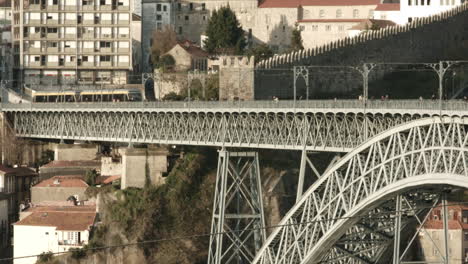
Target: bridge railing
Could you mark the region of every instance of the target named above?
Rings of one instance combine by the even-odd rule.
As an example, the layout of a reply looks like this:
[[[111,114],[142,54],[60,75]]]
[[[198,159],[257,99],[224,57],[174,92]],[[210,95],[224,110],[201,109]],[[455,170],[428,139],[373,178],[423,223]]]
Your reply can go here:
[[[206,101],[176,102],[114,102],[92,103],[42,103],[2,104],[2,109],[14,110],[27,109],[38,110],[55,109],[59,110],[100,109],[186,109],[220,110],[261,109],[275,109],[289,111],[301,111],[301,109],[366,109],[370,110],[381,109],[386,109],[431,110],[436,111],[438,110],[451,111],[459,110],[468,111],[468,102],[461,100],[453,100],[443,101],[442,105],[438,100],[369,100],[365,102],[361,100],[306,100],[302,101]]]

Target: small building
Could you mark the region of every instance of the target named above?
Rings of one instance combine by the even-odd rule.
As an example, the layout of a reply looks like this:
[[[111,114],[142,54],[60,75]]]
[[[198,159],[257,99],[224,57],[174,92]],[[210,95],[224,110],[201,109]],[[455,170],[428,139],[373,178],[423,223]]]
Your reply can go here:
[[[375,19],[386,20],[390,20],[398,24],[405,24],[407,21],[407,19],[400,15],[400,3],[381,3],[383,4],[378,4],[374,12],[374,14],[373,18]]]
[[[19,208],[20,204],[23,203],[29,202],[31,197],[30,192],[30,187],[35,184],[38,179],[38,175],[34,170],[24,167],[13,168],[0,165],[0,194],[7,196],[8,202],[8,211],[9,219],[8,223],[10,224],[16,221],[18,216]]]
[[[54,176],[79,175],[85,175],[87,171],[92,170],[99,170],[101,166],[101,161],[97,160],[61,160],[59,161],[55,160],[46,164],[39,168],[39,172],[41,180],[50,178]]]
[[[199,46],[187,40],[176,43],[174,47],[163,55],[170,55],[174,58],[175,62],[174,70],[179,71],[198,70],[202,71],[206,71],[207,69],[208,53]]]
[[[71,196],[73,196],[79,200],[85,199],[85,192],[89,185],[84,181],[82,176],[78,175],[70,175],[66,176],[56,176],[42,181],[35,185],[31,189],[31,201],[33,204],[37,204],[45,202],[56,201],[65,201]]]
[[[449,258],[448,263],[453,264],[460,264],[468,262],[468,206],[464,205],[448,205],[448,230]],[[440,262],[444,253],[444,238],[443,215],[443,208],[440,206],[431,210],[429,214],[429,218],[424,225],[424,231],[422,228],[418,235],[418,239],[419,249],[417,254],[419,259],[432,263]]]
[[[35,264],[38,257],[20,258],[21,257],[40,254],[44,252],[67,252],[71,248],[81,248],[89,242],[91,229],[95,222],[96,218],[96,206],[46,206],[44,207],[33,207],[28,209],[28,214],[13,225],[14,231],[14,258],[15,256],[14,264]]]

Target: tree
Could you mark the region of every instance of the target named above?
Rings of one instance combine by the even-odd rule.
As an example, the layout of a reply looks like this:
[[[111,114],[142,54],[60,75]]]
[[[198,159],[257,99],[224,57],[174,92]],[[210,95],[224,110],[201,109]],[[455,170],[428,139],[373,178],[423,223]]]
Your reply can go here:
[[[167,26],[162,29],[156,30],[153,33],[153,43],[151,49],[151,61],[154,66],[159,65],[160,60],[162,56],[176,45],[177,41],[176,33],[174,31],[171,27]]]
[[[292,51],[296,51],[304,49],[303,44],[303,42],[300,29],[298,27],[297,22],[292,32],[291,39],[291,49]]]
[[[274,54],[273,50],[266,44],[260,44],[262,45],[257,45],[252,47],[248,50],[246,54],[249,56],[254,56],[256,62],[267,59],[273,56]]]
[[[213,12],[213,14],[209,20],[206,32],[208,38],[204,42],[206,49],[209,53],[211,53],[243,54],[242,53],[246,45],[246,41],[244,36],[244,32],[237,19],[236,15],[229,7],[223,7],[218,10]]]
[[[93,186],[97,183],[96,182],[98,175],[96,170],[94,169],[92,170],[90,170],[86,171],[85,177],[85,181],[89,186]]]

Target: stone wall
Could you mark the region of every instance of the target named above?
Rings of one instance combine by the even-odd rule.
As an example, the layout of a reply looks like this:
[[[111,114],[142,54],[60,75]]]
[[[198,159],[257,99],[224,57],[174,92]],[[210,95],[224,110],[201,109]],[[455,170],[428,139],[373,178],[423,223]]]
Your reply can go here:
[[[219,58],[221,62],[219,66],[219,100],[252,100],[254,97],[254,58],[233,56],[222,56]]]
[[[86,199],[85,192],[86,188],[82,187],[31,187],[31,200],[33,204],[37,204],[42,202],[53,201],[66,201],[68,197],[74,195],[78,195],[79,200],[83,200]]]
[[[71,161],[80,160],[94,160],[98,151],[97,145],[85,144],[59,144],[54,147],[55,155],[54,160],[58,161],[65,160]]]
[[[154,87],[155,97],[159,100],[163,98],[168,94],[172,92],[178,94],[180,94],[187,86],[187,73],[159,73],[159,74],[155,72],[155,76],[158,74],[159,77],[155,78],[154,82]]]
[[[143,188],[148,183],[154,185],[160,185],[164,183],[165,179],[162,177],[163,173],[167,172],[167,157],[168,153],[165,149],[141,148],[127,148],[121,152],[122,154],[122,169],[121,188],[124,189],[131,187]]]
[[[468,44],[468,2],[454,9],[434,16],[417,19],[408,24],[389,27],[379,30],[365,32],[357,36],[329,43],[319,47],[286,54],[262,61],[257,64],[255,80],[255,94],[257,99],[267,99],[274,95],[272,91],[281,91],[285,97],[292,97],[293,91],[292,87],[293,79],[292,67],[303,65],[335,65],[358,66],[365,62],[404,62],[408,63],[427,62],[437,62],[441,60],[456,60],[465,59],[466,51]],[[356,76],[345,78],[325,78],[316,74],[311,80],[311,87],[315,87],[315,92],[345,92],[360,86],[360,81],[356,82]]]

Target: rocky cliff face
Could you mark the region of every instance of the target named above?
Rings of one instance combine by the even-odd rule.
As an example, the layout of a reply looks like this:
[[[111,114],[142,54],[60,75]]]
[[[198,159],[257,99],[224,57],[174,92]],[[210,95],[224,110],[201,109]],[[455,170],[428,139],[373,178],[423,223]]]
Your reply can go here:
[[[78,264],[111,263],[170,263],[191,264],[206,263],[208,251],[209,236],[154,242],[159,239],[182,237],[200,234],[206,234],[210,233],[212,204],[216,177],[217,155],[216,151],[212,149],[195,150],[188,152],[180,158],[168,176],[164,186],[120,191],[111,190],[101,191],[99,203],[101,221],[93,234],[93,238],[90,244],[89,248],[112,245],[117,247],[103,250],[87,251],[83,256],[62,256],[55,259],[59,263]],[[263,195],[267,226],[276,225],[295,202],[297,177],[300,158],[299,152],[273,151],[261,151],[260,160],[263,188]],[[131,244],[142,241],[151,241],[143,244],[118,247],[123,244]]]

